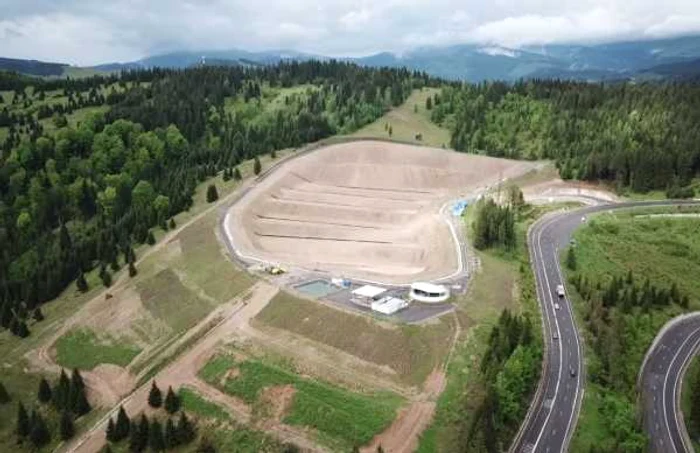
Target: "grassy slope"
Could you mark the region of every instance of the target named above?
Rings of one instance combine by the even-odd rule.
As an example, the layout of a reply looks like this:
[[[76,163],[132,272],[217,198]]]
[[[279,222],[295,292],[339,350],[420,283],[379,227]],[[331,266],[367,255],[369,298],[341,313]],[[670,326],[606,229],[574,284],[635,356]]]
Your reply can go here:
[[[587,274],[600,278],[609,275],[625,275],[630,268],[638,278],[648,277],[653,282],[665,287],[674,282],[691,298],[691,308],[697,309],[700,304],[700,282],[686,277],[700,272],[700,227],[696,219],[651,219],[634,217],[640,210],[611,214],[601,214],[590,221],[587,227],[581,229],[576,233],[578,269],[587,269]],[[601,389],[597,386],[589,383],[586,389],[580,417],[571,445],[571,451],[588,451],[592,446],[600,444],[614,434],[614,427],[608,427],[598,413],[603,403]],[[643,356],[661,325],[670,317],[677,314],[677,308],[671,308],[661,311],[657,311],[640,321],[640,331],[634,349],[626,351],[628,366],[636,370],[640,367]],[[582,313],[581,300],[572,292],[574,305],[580,325]],[[593,360],[592,351],[586,349],[587,361]]]
[[[352,392],[333,385],[301,377],[285,367],[276,366],[266,361],[254,360],[236,361],[230,356],[220,355],[212,359],[200,372],[200,376],[206,381],[239,398],[252,405],[259,403],[262,390],[272,386],[292,385],[296,391],[292,404],[284,419],[285,423],[313,428],[319,431],[329,442],[344,449],[369,442],[375,434],[381,431],[392,422],[402,398],[390,393],[373,394],[368,395]],[[226,372],[235,367],[239,373],[235,378],[224,379]]]
[[[391,328],[384,327],[365,316],[356,315],[280,292],[271,302],[255,319],[266,325],[291,331],[308,338],[335,347],[367,361],[382,365],[387,365],[395,371],[401,381],[415,385],[421,384],[432,370],[444,361],[454,330],[454,326],[450,317],[425,326],[398,326]]]
[[[426,110],[425,103],[427,97],[439,93],[440,89],[425,88],[421,90],[415,90],[404,104],[390,111],[376,121],[350,135],[354,137],[391,138],[399,141],[426,145],[436,147],[449,146],[450,140],[450,134],[448,130],[437,125],[430,120],[430,111]],[[392,136],[390,137],[385,127],[388,123],[392,128]],[[423,134],[421,142],[414,138],[417,133]],[[417,105],[417,112],[413,111]]]
[[[64,334],[56,343],[56,362],[66,368],[91,369],[99,364],[108,363],[123,366],[128,365],[141,350],[137,347],[126,343],[122,340],[118,341],[108,336],[98,337],[92,330],[81,329]]]

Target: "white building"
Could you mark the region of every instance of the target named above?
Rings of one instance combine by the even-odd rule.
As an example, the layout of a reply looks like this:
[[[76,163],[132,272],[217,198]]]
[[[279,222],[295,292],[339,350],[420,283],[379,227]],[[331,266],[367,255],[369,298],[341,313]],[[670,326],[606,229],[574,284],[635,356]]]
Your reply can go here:
[[[352,291],[351,294],[352,295],[351,299],[354,303],[368,307],[371,307],[372,303],[378,301],[381,297],[387,290],[386,288],[379,287],[371,285],[366,285]]]
[[[374,311],[387,315],[391,315],[403,309],[408,307],[408,302],[402,299],[388,296],[381,299],[372,303],[370,308]]]
[[[450,291],[445,286],[422,282],[416,282],[411,285],[410,299],[415,301],[427,303],[435,303],[444,302],[448,300],[450,296]]]

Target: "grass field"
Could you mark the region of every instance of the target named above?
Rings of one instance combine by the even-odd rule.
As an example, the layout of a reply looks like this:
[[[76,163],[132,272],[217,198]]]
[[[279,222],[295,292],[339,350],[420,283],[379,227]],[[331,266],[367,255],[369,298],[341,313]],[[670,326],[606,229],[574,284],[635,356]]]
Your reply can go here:
[[[402,105],[391,110],[379,119],[351,134],[352,137],[391,138],[399,141],[426,145],[436,147],[449,147],[450,141],[450,131],[430,121],[430,111],[426,110],[426,97],[439,93],[440,89],[428,88],[420,90],[415,90]],[[388,134],[387,125],[392,127],[392,136]],[[416,134],[422,134],[422,140],[416,140]]]
[[[405,325],[385,327],[364,316],[351,314],[313,302],[298,298],[281,291],[255,319],[266,325],[287,330],[327,345],[332,346],[369,362],[390,367],[402,382],[413,385],[420,385],[434,368],[443,362],[448,351],[455,327],[451,317],[446,317],[426,326],[411,326]]]
[[[194,391],[187,388],[182,388],[178,393],[181,401],[182,409],[189,413],[193,414],[199,418],[207,418],[222,421],[230,421],[231,417],[227,411],[220,406],[205,399]]]
[[[82,370],[91,369],[100,364],[107,363],[118,365],[123,367],[129,364],[141,350],[137,347],[126,343],[122,340],[109,337],[100,338],[92,331],[85,329],[72,331],[60,337],[56,344],[56,362],[60,365],[70,369],[77,368]]]
[[[401,398],[390,393],[384,393],[367,395],[351,392],[342,388],[299,376],[287,368],[278,366],[259,360],[236,361],[230,356],[219,355],[210,361],[200,372],[200,376],[209,383],[222,388],[225,392],[240,398],[249,404],[253,405],[259,402],[263,389],[275,386],[292,385],[296,391],[293,398],[293,402],[283,421],[288,424],[314,428],[325,438],[330,441],[339,441],[344,448],[367,443],[378,433],[391,423],[401,402]],[[234,368],[238,371],[237,376],[225,380],[226,371]]]
[[[596,281],[611,276],[625,275],[631,269],[637,279],[649,278],[652,283],[665,288],[676,282],[681,292],[689,296],[691,310],[700,307],[700,282],[687,276],[700,272],[700,226],[695,218],[656,218],[640,217],[641,214],[678,212],[676,208],[648,208],[646,209],[596,215],[590,219],[587,225],[575,232],[577,263],[578,269],[586,269],[585,274]],[[591,447],[604,445],[605,441],[615,436],[617,430],[603,414],[609,405],[618,404],[628,397],[626,393],[613,391],[588,382],[579,421],[571,445],[571,451],[589,451]],[[682,311],[678,306],[670,306],[635,315],[635,337],[624,352],[625,374],[635,375],[641,365],[643,357],[661,326],[669,319]],[[585,329],[583,302],[575,291],[570,291],[578,322],[586,342],[593,341],[592,334]],[[586,353],[587,367],[595,367],[598,359],[590,348]],[[633,401],[629,401],[630,411],[634,412]],[[628,393],[633,393],[635,389],[628,389]]]

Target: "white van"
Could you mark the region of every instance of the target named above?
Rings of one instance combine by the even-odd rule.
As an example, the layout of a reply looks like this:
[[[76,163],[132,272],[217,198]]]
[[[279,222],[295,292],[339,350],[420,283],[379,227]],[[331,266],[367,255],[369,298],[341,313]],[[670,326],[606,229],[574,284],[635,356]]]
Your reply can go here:
[[[562,284],[558,284],[556,288],[557,295],[561,298],[563,298],[565,295],[565,290],[563,285]]]

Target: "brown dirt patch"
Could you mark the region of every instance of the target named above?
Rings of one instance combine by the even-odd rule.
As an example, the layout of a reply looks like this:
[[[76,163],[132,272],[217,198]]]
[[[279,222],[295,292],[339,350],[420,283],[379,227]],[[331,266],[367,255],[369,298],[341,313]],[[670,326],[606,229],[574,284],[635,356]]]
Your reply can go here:
[[[384,451],[388,453],[401,453],[415,451],[418,445],[420,434],[430,425],[435,411],[436,403],[431,401],[418,401],[411,404],[400,412],[398,416],[388,429],[376,436],[369,445],[362,448],[361,453],[373,453],[377,451],[377,447],[381,445]]]
[[[284,385],[282,386],[273,386],[263,389],[260,400],[265,407],[265,420],[264,424],[281,422],[292,404],[296,390],[292,385]]]
[[[384,142],[360,141],[326,147],[288,162],[257,186],[231,209],[226,226],[234,244],[242,253],[267,261],[313,269],[322,269],[350,276],[398,283],[441,277],[452,273],[458,265],[451,232],[439,214],[440,207],[449,199],[463,196],[497,182],[501,178],[518,176],[531,168],[534,164],[460,153],[438,149]]]
[[[131,392],[136,383],[136,378],[127,370],[114,364],[100,364],[91,371],[82,373],[88,392],[88,397],[92,403],[104,407],[112,407],[118,403],[124,396]]]
[[[219,384],[222,386],[225,386],[226,382],[230,380],[235,379],[240,375],[240,371],[238,368],[234,367],[234,368],[229,369],[220,380]]]

